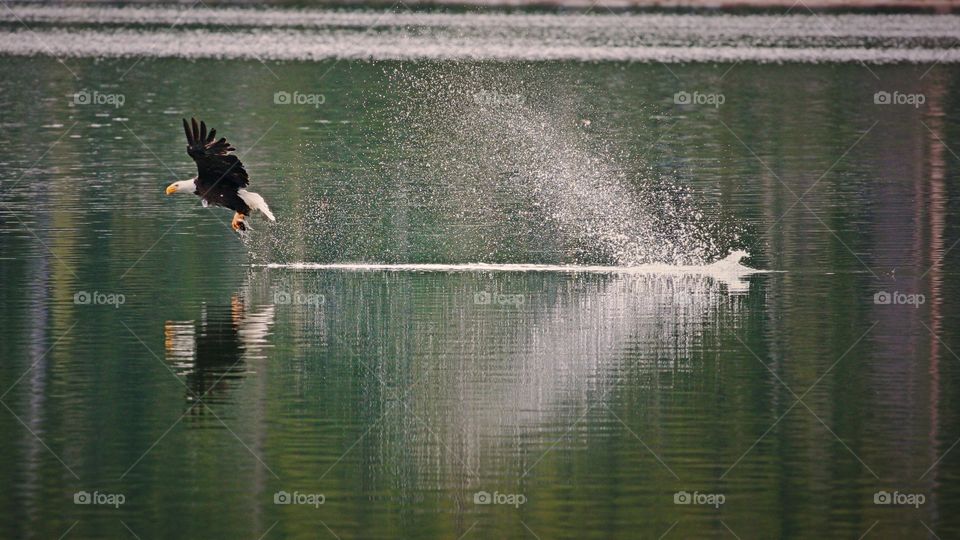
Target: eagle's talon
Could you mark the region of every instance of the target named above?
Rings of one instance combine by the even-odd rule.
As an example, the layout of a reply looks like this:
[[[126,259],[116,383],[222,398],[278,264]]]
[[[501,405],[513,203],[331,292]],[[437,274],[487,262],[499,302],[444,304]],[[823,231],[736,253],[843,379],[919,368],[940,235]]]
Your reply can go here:
[[[231,225],[234,231],[238,232],[245,231],[247,228],[244,223],[244,220],[246,216],[238,212],[234,216]]]

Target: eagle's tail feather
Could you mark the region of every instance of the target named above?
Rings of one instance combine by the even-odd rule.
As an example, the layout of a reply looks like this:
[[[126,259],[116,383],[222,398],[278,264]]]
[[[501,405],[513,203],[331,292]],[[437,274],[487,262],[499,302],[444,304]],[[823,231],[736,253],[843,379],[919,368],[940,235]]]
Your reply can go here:
[[[266,202],[261,195],[253,192],[250,192],[244,189],[239,189],[238,193],[242,200],[253,210],[259,210],[271,221],[276,221],[276,218],[270,210]]]

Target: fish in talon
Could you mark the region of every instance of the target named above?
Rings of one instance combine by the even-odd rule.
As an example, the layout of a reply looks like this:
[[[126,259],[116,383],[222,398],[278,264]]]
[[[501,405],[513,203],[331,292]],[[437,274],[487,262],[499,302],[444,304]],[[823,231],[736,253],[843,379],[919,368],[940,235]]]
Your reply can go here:
[[[183,126],[187,141],[187,153],[197,163],[198,175],[190,179],[172,183],[166,189],[166,194],[171,195],[175,193],[191,193],[200,197],[203,207],[218,206],[230,209],[235,212],[231,225],[233,230],[240,233],[251,229],[244,221],[255,212],[260,212],[271,221],[277,220],[262,196],[246,189],[249,184],[249,175],[237,156],[231,153],[236,149],[223,138],[217,139],[215,128],[208,132],[205,122],[192,118],[189,123],[183,118]]]

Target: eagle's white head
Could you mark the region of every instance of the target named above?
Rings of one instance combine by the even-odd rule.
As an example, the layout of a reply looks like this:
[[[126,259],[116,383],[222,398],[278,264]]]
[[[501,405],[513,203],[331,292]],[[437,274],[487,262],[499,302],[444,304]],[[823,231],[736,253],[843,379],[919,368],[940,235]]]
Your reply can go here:
[[[196,186],[195,182],[196,178],[190,178],[192,179],[171,183],[166,189],[166,194],[170,195],[174,193],[179,193],[192,194],[196,192]]]

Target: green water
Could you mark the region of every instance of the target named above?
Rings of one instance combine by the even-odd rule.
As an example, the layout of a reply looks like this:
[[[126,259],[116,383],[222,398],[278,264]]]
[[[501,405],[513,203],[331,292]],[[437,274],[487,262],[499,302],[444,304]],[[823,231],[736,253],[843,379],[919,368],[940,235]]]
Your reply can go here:
[[[958,535],[960,417],[956,408],[960,312],[949,303],[957,275],[957,222],[958,73],[955,67],[830,65],[682,65],[542,63],[518,66],[336,62],[280,63],[162,60],[68,60],[79,80],[54,59],[0,57],[0,276],[0,429],[0,538],[694,538],[892,538]],[[615,255],[591,249],[596,231],[557,219],[534,197],[536,182],[613,170],[640,194],[653,181],[686,188],[705,222],[723,224],[722,247],[749,250],[751,266],[778,272],[752,275],[743,282],[699,275],[305,270],[264,264],[302,262],[615,264]],[[164,197],[165,185],[194,175],[178,121],[201,116],[238,147],[253,183],[279,218],[275,225],[258,218],[244,241],[229,230],[229,211],[201,207],[194,197]],[[477,89],[486,76],[501,96],[522,95],[533,132],[509,134],[501,117],[436,115],[437,86]],[[675,106],[673,95],[682,90],[723,93],[721,106]],[[125,96],[123,106],[73,104],[73,94],[84,89]],[[879,89],[926,96],[923,106],[873,104]],[[323,93],[320,106],[274,104],[275,91]],[[562,166],[525,161],[548,132]],[[921,306],[876,304],[881,291],[924,295]],[[79,491],[123,495],[123,505],[73,503]],[[874,504],[879,490],[924,498],[919,506]],[[323,504],[274,504],[279,491],[323,495]],[[681,491],[722,499],[723,504],[674,504]],[[95,292],[122,305],[76,303],[75,295]],[[481,490],[523,504],[476,504]],[[600,193],[582,193],[585,210]]]

